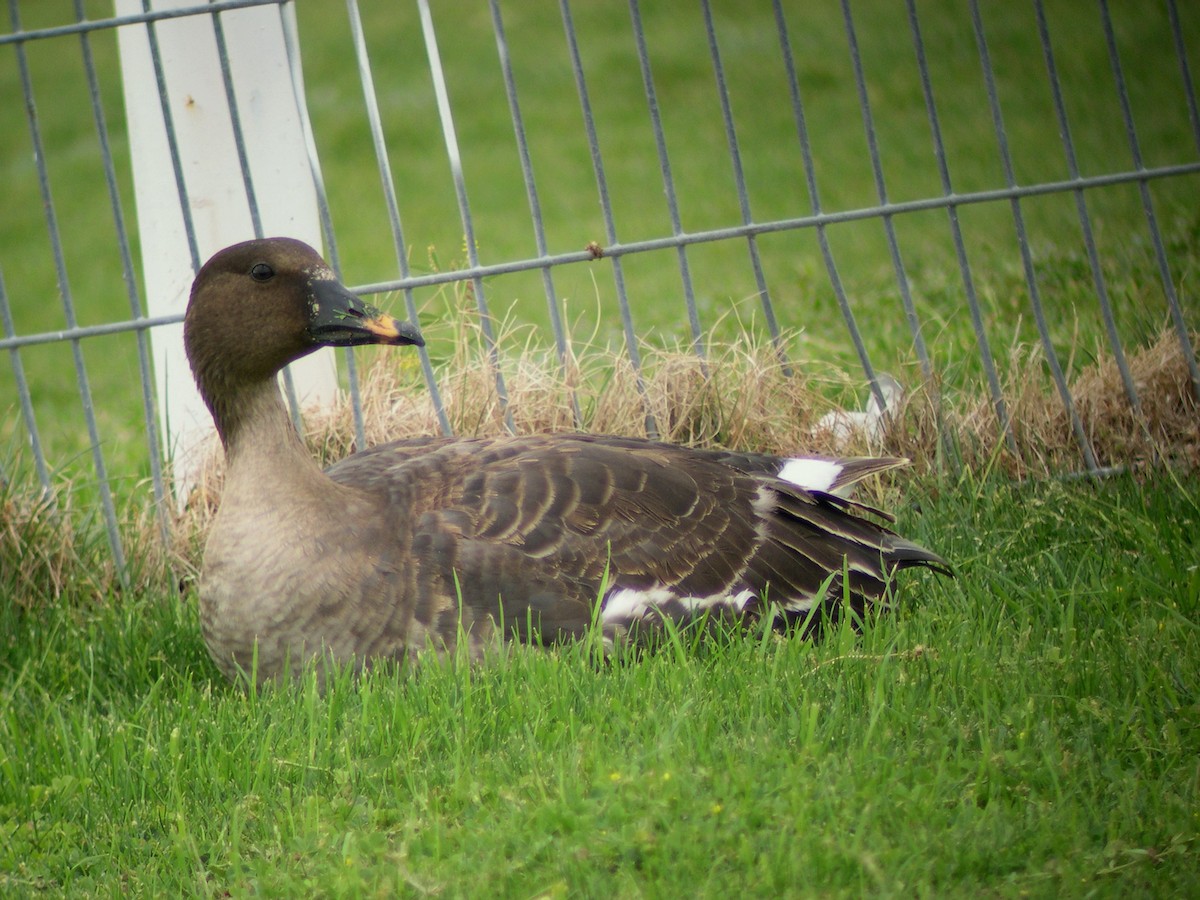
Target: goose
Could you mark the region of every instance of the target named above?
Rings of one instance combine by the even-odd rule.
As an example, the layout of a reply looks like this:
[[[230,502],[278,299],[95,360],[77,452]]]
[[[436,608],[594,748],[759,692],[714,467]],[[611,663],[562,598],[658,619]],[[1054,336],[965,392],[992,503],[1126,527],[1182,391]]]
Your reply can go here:
[[[184,320],[185,350],[199,391],[213,418],[227,462],[223,492],[205,546],[198,587],[201,633],[216,665],[230,679],[282,680],[315,658],[360,668],[376,661],[466,651],[473,660],[503,640],[548,645],[600,629],[607,646],[672,621],[683,623],[708,615],[778,624],[811,622],[846,605],[858,612],[888,598],[893,573],[915,565],[948,572],[947,561],[874,520],[885,515],[841,495],[864,477],[907,463],[895,458],[795,458],[675,445],[646,439],[577,433],[472,438],[420,437],[363,449],[322,471],[292,425],[276,379],[282,367],[323,346],[424,345],[419,329],[379,311],[345,288],[315,249],[293,238],[247,240],[219,251],[201,267],[194,280]]]

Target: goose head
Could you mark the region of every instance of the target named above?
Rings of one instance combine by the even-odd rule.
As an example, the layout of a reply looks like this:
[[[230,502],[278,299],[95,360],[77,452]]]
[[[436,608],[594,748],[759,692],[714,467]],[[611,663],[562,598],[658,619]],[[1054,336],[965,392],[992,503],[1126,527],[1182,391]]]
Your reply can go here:
[[[274,378],[286,365],[324,346],[354,346],[367,344],[424,345],[418,328],[379,311],[345,288],[319,254],[304,242],[287,238],[269,238],[238,243],[215,254],[197,273],[184,320],[184,347],[201,394],[223,436],[239,397],[268,385],[274,390]]]

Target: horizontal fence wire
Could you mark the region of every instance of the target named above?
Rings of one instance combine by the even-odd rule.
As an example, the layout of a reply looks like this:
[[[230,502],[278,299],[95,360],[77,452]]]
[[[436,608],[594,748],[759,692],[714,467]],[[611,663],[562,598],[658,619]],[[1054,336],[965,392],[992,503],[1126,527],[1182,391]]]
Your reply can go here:
[[[936,210],[955,211],[961,207],[1073,192],[1095,188],[1140,183],[1200,174],[1200,161],[1142,169],[1138,171],[1089,176],[1002,189],[989,189],[864,207],[843,211],[769,220],[653,238],[608,244],[584,249],[440,271],[349,286],[356,293],[372,295],[445,285],[577,263],[593,263],[601,258],[612,258],[775,233],[823,228],[830,225]],[[182,313],[70,328],[0,339],[0,350],[155,328],[183,321]]]
[[[1136,190],[1171,326],[1177,335],[1193,393],[1200,400],[1200,377],[1188,322],[1151,186],[1200,175],[1200,159],[1146,165],[1109,3],[1099,0],[1097,18],[1113,80],[1129,168],[1084,175],[1075,145],[1050,23],[1042,0],[1031,6],[1067,177],[1021,183],[1017,177],[980,4],[971,0],[968,10],[1003,186],[959,191],[952,179],[923,27],[915,0],[906,0],[905,15],[940,190],[910,200],[892,199],[859,30],[851,0],[841,0],[840,13],[875,202],[846,209],[826,209],[822,197],[796,53],[783,0],[772,0],[778,55],[785,74],[799,165],[810,202],[807,214],[754,217],[742,146],[722,45],[723,36],[710,0],[697,3],[705,40],[694,49],[711,70],[738,220],[713,227],[686,229],[668,145],[652,53],[639,0],[628,0],[629,40],[644,96],[669,233],[622,241],[581,42],[570,0],[559,0],[558,8],[605,240],[554,253],[548,233],[500,0],[488,0],[490,19],[534,241],[535,255],[484,263],[479,256],[463,156],[437,26],[452,34],[453,24],[426,0],[415,4],[464,243],[466,265],[428,273],[413,273],[388,140],[359,0],[346,0],[346,12],[365,115],[398,276],[350,286],[357,294],[401,293],[408,318],[418,321],[417,290],[458,283],[468,284],[491,365],[494,387],[507,428],[514,428],[485,281],[525,271],[540,274],[558,362],[564,374],[572,353],[553,276],[561,266],[606,265],[611,272],[624,346],[644,402],[646,432],[657,435],[660,426],[650,408],[623,259],[667,250],[675,255],[687,338],[703,366],[706,349],[689,250],[704,245],[741,241],[771,342],[783,368],[792,371],[759,242],[769,234],[812,233],[846,333],[876,401],[885,400],[829,234],[835,226],[877,220],[882,230],[896,290],[919,369],[928,381],[936,372],[897,229],[907,216],[943,212],[1000,441],[1015,455],[1018,449],[959,212],[972,206],[1008,205],[1028,303],[1046,367],[1089,474],[1104,474],[1076,405],[1048,322],[1024,207],[1037,198],[1064,195],[1072,202],[1098,317],[1129,408],[1137,415],[1142,400],[1120,335],[1089,198],[1098,190],[1128,186]],[[211,17],[245,198],[255,236],[263,236],[262,218],[243,133],[241,109],[225,42],[223,13],[265,5],[278,8],[296,87],[294,100],[302,121],[328,259],[340,278],[340,253],[312,120],[305,104],[291,0],[225,0],[160,10],[141,0],[141,13],[87,20],[80,0],[74,0],[75,22],[23,30],[17,0],[9,0],[11,31],[0,39],[16,56],[65,328],[20,334],[0,275],[1,349],[8,351],[24,430],[41,490],[52,497],[52,469],[37,427],[37,406],[20,358],[25,348],[60,342],[69,344],[99,492],[101,514],[117,568],[124,573],[124,554],[83,351],[85,339],[127,333],[135,335],[140,395],[155,500],[166,535],[165,464],[157,424],[148,339],[154,328],[180,323],[183,315],[149,316],[144,313],[101,95],[101,77],[93,61],[90,36],[119,27],[144,26],[154,67],[169,153],[193,270],[201,265],[188,194],[155,26],[166,20],[199,15]],[[130,312],[128,320],[79,325],[71,290],[25,49],[32,42],[78,35]],[[1164,0],[1192,139],[1200,153],[1200,119],[1178,0]],[[420,347],[419,358],[441,431],[453,431],[428,352]],[[344,355],[357,443],[365,444],[363,414],[353,353]],[[290,379],[285,386],[293,416],[299,423],[299,406]],[[569,397],[576,426],[584,420],[574,391]]]
[[[158,21],[202,15],[212,15],[224,11],[263,6],[279,6],[291,0],[212,0],[212,2],[168,9],[152,10],[147,7],[141,13],[86,20],[80,15],[80,21],[53,27],[25,30],[15,23],[11,32],[7,34],[0,34],[0,46],[84,33],[110,30],[121,26],[152,23]]]

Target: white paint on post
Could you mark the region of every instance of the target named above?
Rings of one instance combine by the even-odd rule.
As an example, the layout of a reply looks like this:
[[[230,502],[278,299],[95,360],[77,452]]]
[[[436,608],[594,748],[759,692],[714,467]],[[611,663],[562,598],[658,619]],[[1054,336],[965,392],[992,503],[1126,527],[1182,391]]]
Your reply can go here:
[[[303,96],[302,85],[293,83],[283,28],[295,26],[276,5],[227,11],[220,15],[245,148],[264,236],[292,235],[321,249],[320,221],[303,123],[297,107]],[[224,246],[255,236],[219,58],[212,13],[157,21],[154,26],[190,213],[201,263]],[[132,24],[118,30],[140,243],[149,313],[152,317],[184,312],[194,273],[146,24]],[[181,325],[153,329],[151,337],[160,415],[167,457],[172,460],[177,499],[182,503],[196,478],[202,450],[214,426],[197,392],[184,354]],[[332,400],[338,388],[333,351],[324,350],[290,367],[301,405]],[[118,16],[143,12],[141,0],[114,0]],[[154,10],[194,5],[195,0],[152,0]]]

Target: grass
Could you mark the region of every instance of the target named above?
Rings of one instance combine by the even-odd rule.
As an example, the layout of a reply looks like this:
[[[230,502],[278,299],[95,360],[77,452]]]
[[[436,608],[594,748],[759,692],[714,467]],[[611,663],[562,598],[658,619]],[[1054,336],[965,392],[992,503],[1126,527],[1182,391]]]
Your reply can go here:
[[[322,696],[312,682],[248,693],[227,687],[206,657],[190,602],[150,595],[96,606],[0,607],[0,890],[7,895],[228,894],[581,896],[596,895],[884,895],[1187,896],[1200,888],[1200,545],[1200,482],[1122,478],[1084,487],[1053,482],[1018,487],[972,481],[917,489],[902,511],[902,527],[956,561],[958,579],[907,578],[907,602],[895,613],[817,643],[738,635],[696,644],[685,637],[642,659],[596,666],[586,647],[505,654],[483,667],[429,665],[333,681]]]

